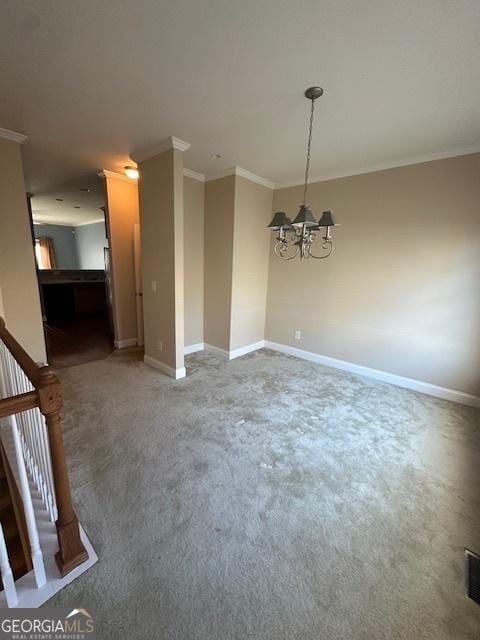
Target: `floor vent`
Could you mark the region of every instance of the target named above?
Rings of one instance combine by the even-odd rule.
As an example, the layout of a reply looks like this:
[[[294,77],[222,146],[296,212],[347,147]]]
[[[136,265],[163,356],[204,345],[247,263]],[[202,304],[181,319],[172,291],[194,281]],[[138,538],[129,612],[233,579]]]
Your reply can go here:
[[[466,588],[468,597],[470,598],[478,604],[480,604],[480,557],[466,549],[465,551],[466,565]]]

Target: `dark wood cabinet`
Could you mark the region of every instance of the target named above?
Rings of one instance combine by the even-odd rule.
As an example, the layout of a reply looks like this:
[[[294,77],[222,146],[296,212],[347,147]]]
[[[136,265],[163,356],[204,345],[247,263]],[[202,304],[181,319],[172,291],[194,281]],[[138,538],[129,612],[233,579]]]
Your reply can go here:
[[[44,307],[44,312],[47,322],[68,321],[84,316],[106,315],[106,309],[105,276],[103,271],[97,272],[88,272],[56,271],[54,272],[41,272],[40,283],[42,288]]]

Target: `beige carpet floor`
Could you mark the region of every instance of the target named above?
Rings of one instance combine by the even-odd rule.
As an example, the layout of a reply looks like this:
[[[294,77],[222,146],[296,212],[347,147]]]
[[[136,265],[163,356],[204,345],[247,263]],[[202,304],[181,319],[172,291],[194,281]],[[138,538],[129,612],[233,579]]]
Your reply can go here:
[[[66,399],[64,429],[76,509],[100,557],[99,563],[52,599],[49,604],[89,609],[97,621],[99,638],[191,640],[476,640],[480,639],[480,607],[466,598],[464,590],[464,547],[480,551],[480,428],[479,411],[264,350],[227,363],[206,352],[187,357],[188,378],[177,382],[144,365],[135,353],[61,370]]]

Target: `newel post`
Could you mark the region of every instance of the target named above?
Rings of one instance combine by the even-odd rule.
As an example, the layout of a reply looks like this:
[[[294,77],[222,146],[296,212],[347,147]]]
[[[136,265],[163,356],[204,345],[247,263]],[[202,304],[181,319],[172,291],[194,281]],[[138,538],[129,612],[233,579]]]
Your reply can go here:
[[[38,379],[38,392],[41,412],[45,417],[50,447],[52,467],[58,515],[56,523],[59,550],[55,557],[57,565],[63,577],[88,558],[88,554],[80,538],[79,524],[72,503],[61,428],[61,421],[62,395],[60,383],[56,375],[49,366],[39,368]]]

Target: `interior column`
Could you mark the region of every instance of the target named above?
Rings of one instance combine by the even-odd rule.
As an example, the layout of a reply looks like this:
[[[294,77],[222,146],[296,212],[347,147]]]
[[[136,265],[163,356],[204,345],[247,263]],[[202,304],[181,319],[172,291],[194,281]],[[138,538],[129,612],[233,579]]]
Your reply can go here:
[[[262,347],[264,339],[270,238],[266,232],[272,209],[273,185],[268,181],[235,166],[228,176],[208,181],[205,190],[205,287],[204,334],[207,347],[230,359]]]
[[[138,343],[139,330],[137,326],[135,281],[134,274],[134,225],[139,223],[138,187],[137,182],[119,173],[103,170],[100,175],[105,179],[106,219],[107,223],[110,255],[110,268],[113,305],[112,313],[116,348],[132,347]]]
[[[177,379],[186,376],[184,364],[184,293],[183,234],[183,153],[191,145],[171,136],[153,150],[135,155],[140,174],[139,185],[140,219],[142,250],[142,264],[145,346],[144,362]]]
[[[0,312],[4,317],[8,329],[36,361],[45,362],[46,358],[42,319],[31,229],[27,205],[27,200],[20,148],[26,136],[0,128],[0,210],[2,218],[2,226],[0,236],[0,287],[3,303]]]

